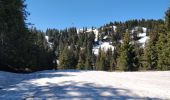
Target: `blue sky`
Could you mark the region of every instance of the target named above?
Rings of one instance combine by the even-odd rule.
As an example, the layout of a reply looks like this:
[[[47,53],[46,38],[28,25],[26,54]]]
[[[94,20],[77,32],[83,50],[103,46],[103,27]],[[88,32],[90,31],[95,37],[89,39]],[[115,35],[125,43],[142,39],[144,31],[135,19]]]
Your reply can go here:
[[[160,19],[164,18],[164,13],[168,8],[170,4],[170,0],[26,0],[27,7],[27,11],[31,14],[28,18],[27,22],[33,23],[35,28],[36,26],[38,29],[45,30],[48,28],[55,28],[62,29],[68,27],[74,26],[80,28],[84,26],[90,27],[92,26],[97,27],[107,23],[111,21],[125,21],[131,19],[139,19],[143,18],[148,19]]]

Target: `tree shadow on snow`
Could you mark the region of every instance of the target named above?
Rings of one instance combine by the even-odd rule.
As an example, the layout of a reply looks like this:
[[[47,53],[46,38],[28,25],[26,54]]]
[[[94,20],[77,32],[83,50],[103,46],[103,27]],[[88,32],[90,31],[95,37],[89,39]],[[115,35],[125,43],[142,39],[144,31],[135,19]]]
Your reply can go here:
[[[63,99],[61,100],[70,100],[74,99],[85,100],[128,100],[126,99],[135,100],[162,100],[158,98],[140,97],[138,96],[133,93],[129,90],[125,89],[111,87],[101,86],[96,84],[84,82],[65,81],[57,84],[49,83],[48,82],[46,86],[40,86],[30,83],[29,85],[28,83],[22,86],[19,86],[22,88],[13,88],[6,90],[0,91],[3,93],[0,93],[0,100],[22,100],[20,99],[25,100],[31,99],[38,100],[44,100],[48,99],[57,100]]]
[[[14,73],[4,72],[2,76],[2,74],[0,74],[1,75],[0,79],[1,77],[0,82],[0,90],[7,88],[13,87],[17,85],[18,84],[33,80],[45,78],[53,78],[60,77],[64,77],[75,76],[73,75],[61,73],[58,73],[58,71],[39,71],[41,72],[37,72],[26,74],[20,74]]]

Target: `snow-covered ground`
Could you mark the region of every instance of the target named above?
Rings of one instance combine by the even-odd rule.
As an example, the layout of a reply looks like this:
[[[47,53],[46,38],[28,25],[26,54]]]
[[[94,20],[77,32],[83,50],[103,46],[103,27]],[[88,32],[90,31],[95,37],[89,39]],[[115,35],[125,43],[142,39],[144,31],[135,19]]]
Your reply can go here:
[[[52,100],[56,100],[60,99],[65,100],[121,100],[162,100],[162,99],[166,100],[170,99],[170,71],[160,72],[115,72],[93,71],[76,71],[72,70],[58,71],[44,71],[28,74],[17,74],[6,72],[0,71],[0,100],[45,100],[47,99]]]
[[[99,53],[99,48],[100,48],[105,51],[108,51],[106,50],[111,49],[113,51],[114,50],[114,46],[113,46],[108,42],[99,42],[99,45],[93,46],[93,50],[92,50],[95,55],[98,55]]]
[[[147,36],[147,28],[143,27],[142,26],[143,33],[139,33],[138,36],[139,37],[141,38],[137,41],[142,45],[140,46],[145,47],[146,42],[149,40],[149,36]],[[133,29],[131,33],[131,34],[135,32],[135,29]],[[136,28],[137,28],[137,27],[136,26]]]
[[[143,48],[144,46],[145,48],[145,43],[149,40],[149,36],[146,35],[147,31],[147,28],[143,28],[145,27],[141,28],[143,29],[143,33],[140,33],[139,36],[140,37],[142,38],[138,40],[140,44],[141,42]]]

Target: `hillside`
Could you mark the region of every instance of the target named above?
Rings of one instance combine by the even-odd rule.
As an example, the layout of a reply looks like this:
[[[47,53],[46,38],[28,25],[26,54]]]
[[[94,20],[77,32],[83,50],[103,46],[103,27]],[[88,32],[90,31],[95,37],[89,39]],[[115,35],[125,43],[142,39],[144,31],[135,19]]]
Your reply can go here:
[[[107,52],[108,49],[111,49],[113,52],[115,47],[112,45],[112,41],[109,39],[107,38],[111,37],[106,33],[103,34],[105,34],[101,40],[99,40],[100,34],[101,34],[103,33],[99,32],[100,30],[96,28],[94,29],[89,28],[89,29],[86,30],[87,33],[85,34],[90,34],[88,33],[93,32],[95,36],[95,40],[94,38],[95,43],[93,44],[93,48],[92,50],[95,55],[98,55],[99,51],[99,47],[100,48],[106,52]],[[135,31],[138,31],[138,28],[142,28],[142,32],[138,32],[138,33],[137,37],[140,38],[136,41],[144,48],[146,43],[149,39],[149,36],[147,36],[147,28],[143,27],[134,27],[131,31],[131,33],[129,34],[133,35]],[[54,44],[49,41],[49,36],[45,36],[46,39],[50,47]],[[81,34],[82,31],[83,33],[83,29],[77,29],[77,34]],[[110,26],[112,27],[114,32],[118,31],[117,30],[117,26]],[[133,38],[133,36],[130,37]],[[121,39],[120,42],[122,41]]]

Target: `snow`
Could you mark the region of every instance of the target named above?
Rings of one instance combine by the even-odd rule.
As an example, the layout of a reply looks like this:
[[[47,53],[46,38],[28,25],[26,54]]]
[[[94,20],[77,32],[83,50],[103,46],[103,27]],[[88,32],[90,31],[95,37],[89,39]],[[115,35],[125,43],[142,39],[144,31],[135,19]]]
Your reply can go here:
[[[145,37],[146,35],[146,33],[139,33],[139,35],[137,36],[141,37]]]
[[[132,29],[130,34],[133,34],[135,31],[136,30]]]
[[[140,43],[145,44],[145,42],[150,38],[146,36],[140,39],[139,40]]]
[[[45,38],[47,41],[50,48],[52,48],[53,43],[49,42],[49,36],[45,36]]]
[[[148,28],[142,27],[143,31],[143,33],[140,33],[139,36],[140,37],[142,38],[138,40],[140,44],[141,42],[143,48],[144,46],[145,48],[145,44],[149,38],[150,37],[146,35],[147,29]]]
[[[92,32],[93,31],[92,28],[88,28],[86,32]]]
[[[142,26],[143,33],[139,33],[138,36],[139,37],[141,38],[137,41],[143,46],[141,47],[145,47],[145,44],[149,38],[149,36],[147,36],[147,35],[146,31],[147,33],[147,28],[143,27]],[[136,30],[137,32],[138,27],[134,27],[136,28],[132,29],[131,33],[132,35],[135,31]]]
[[[47,99],[54,100],[80,100],[113,100],[117,99],[126,100],[162,100],[160,99],[166,100],[170,99],[170,71],[156,72],[115,72],[93,71],[68,70],[58,71],[52,70],[50,71],[44,71],[28,74],[17,74],[6,72],[0,71],[0,100],[22,100],[20,99],[29,100],[43,100]]]
[[[104,36],[103,39],[107,39],[108,37],[109,36]]]
[[[147,33],[147,29],[148,28],[142,27],[144,33]]]
[[[139,35],[138,36],[142,39],[137,40],[140,41],[138,42],[142,44],[142,47],[145,47],[145,44],[149,38],[150,37],[146,36],[146,33],[139,33]],[[146,29],[145,28],[145,30],[146,30]]]
[[[49,36],[45,36],[45,38],[48,42],[49,40]]]
[[[116,31],[117,27],[118,26],[113,26],[114,31]]]
[[[98,37],[99,33],[98,29],[94,29],[93,31],[95,35],[95,41],[98,41]]]
[[[100,40],[99,45],[93,47],[93,51],[95,55],[98,55],[99,51],[99,47],[100,48],[106,52],[108,49],[114,50],[114,46],[110,45],[110,43],[108,42],[101,42]]]
[[[77,29],[77,34],[80,34],[78,33],[83,32],[83,29]]]

